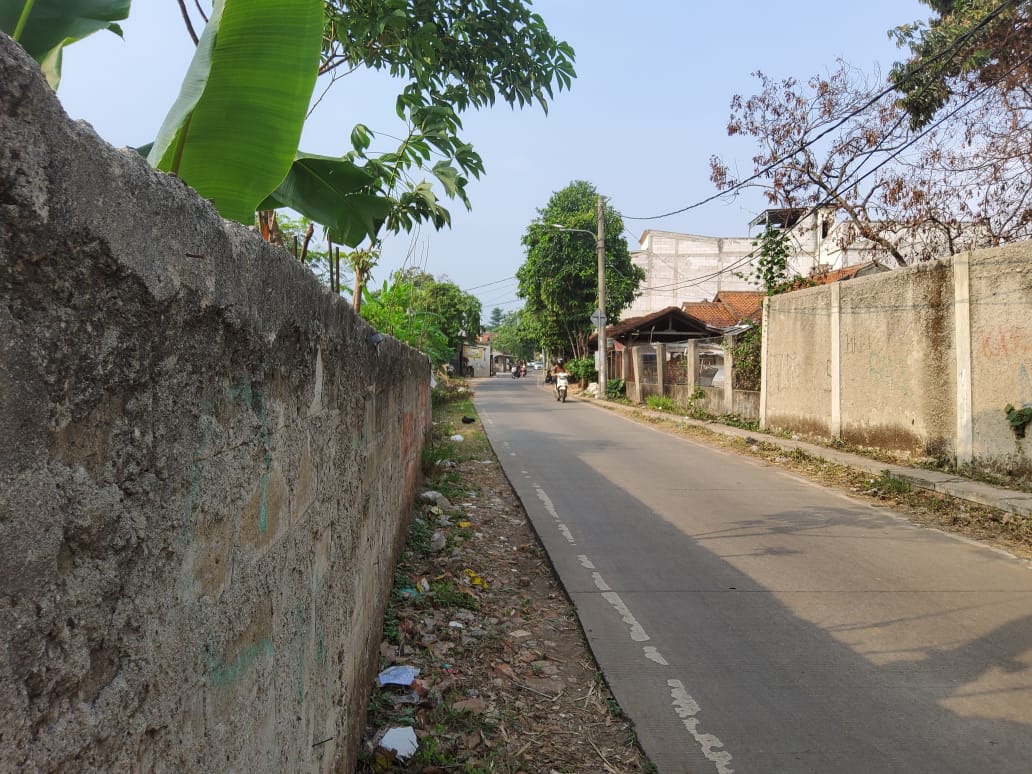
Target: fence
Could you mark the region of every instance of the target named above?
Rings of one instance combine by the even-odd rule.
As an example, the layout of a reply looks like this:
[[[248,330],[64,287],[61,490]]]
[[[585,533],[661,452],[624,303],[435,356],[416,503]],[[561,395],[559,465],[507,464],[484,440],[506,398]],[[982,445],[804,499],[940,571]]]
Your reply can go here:
[[[734,365],[730,350],[733,343],[732,337],[724,336],[673,343],[642,345],[631,349],[632,356],[627,359],[630,369],[626,378],[628,398],[642,404],[651,396],[666,396],[683,408],[696,408],[713,415],[734,414],[745,419],[756,420],[759,416],[759,391],[734,389]]]
[[[765,309],[761,422],[764,427],[784,429],[922,456],[955,459],[959,462],[1032,480],[1029,439],[1016,437],[1005,414],[1005,406],[1032,407],[1032,342],[1028,322],[1032,308],[1032,241],[968,253],[887,273],[771,297]]]

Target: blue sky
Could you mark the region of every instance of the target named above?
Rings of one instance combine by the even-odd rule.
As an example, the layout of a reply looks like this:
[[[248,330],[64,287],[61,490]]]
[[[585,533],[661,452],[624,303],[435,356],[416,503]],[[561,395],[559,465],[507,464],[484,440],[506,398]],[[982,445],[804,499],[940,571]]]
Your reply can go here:
[[[418,264],[437,276],[443,275],[482,298],[485,321],[493,307],[518,308],[513,275],[524,259],[520,236],[552,194],[577,178],[591,181],[626,216],[650,216],[684,207],[715,193],[709,178],[709,157],[715,154],[750,172],[753,147],[748,139],[726,137],[730,97],[753,94],[756,69],[775,77],[806,77],[832,69],[838,57],[866,70],[886,68],[902,54],[886,36],[892,26],[928,17],[928,8],[915,0],[871,0],[850,3],[798,0],[699,3],[688,0],[538,0],[533,6],[556,36],[571,43],[578,54],[573,89],[557,95],[546,117],[537,107],[518,111],[503,105],[463,116],[465,136],[483,156],[487,173],[469,186],[472,212],[452,201],[453,227],[440,233],[424,226],[418,233],[389,239],[373,279],[377,284],[402,265]],[[123,40],[103,32],[66,49],[60,98],[70,116],[86,120],[113,145],[136,145],[151,141],[177,92],[193,51],[175,0],[135,0]],[[347,150],[351,127],[359,121],[388,136],[402,131],[393,109],[397,87],[378,74],[356,73],[337,82],[309,120],[301,145],[304,151],[337,156]],[[652,228],[715,236],[746,235],[748,222],[764,205],[758,194],[747,194],[730,203],[716,202],[677,216],[653,221],[626,220],[628,244],[633,250],[643,229]]]

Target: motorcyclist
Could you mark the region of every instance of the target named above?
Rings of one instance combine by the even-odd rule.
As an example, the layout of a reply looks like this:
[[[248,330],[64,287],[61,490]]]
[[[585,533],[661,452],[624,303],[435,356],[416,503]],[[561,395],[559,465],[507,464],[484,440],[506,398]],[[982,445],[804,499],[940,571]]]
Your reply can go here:
[[[553,385],[553,390],[557,398],[558,396],[558,381],[556,378],[557,374],[563,373],[569,375],[569,371],[566,369],[564,358],[558,358],[550,370],[550,374]]]

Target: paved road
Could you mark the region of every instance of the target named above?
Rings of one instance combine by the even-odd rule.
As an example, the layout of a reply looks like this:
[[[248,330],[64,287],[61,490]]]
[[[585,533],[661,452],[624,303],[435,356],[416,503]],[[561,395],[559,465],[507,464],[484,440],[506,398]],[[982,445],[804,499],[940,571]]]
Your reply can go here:
[[[663,774],[686,772],[807,772],[838,774],[1032,772],[1032,566],[996,551],[907,523],[890,511],[862,504],[752,459],[674,437],[577,400],[560,405],[533,379],[478,379],[476,404],[494,447],[575,604],[593,652],[651,759]]]

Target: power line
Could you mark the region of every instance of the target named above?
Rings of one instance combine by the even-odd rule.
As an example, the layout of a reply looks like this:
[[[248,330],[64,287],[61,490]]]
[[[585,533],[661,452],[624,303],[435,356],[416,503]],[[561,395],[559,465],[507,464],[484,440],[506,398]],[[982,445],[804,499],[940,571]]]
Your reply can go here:
[[[868,109],[890,93],[897,90],[898,85],[893,84],[872,97],[863,105],[851,111],[841,119],[811,139],[800,143],[799,147],[789,154],[783,155],[749,177],[737,182],[729,188],[682,208],[662,214],[649,216],[621,216],[625,220],[633,220],[644,221],[661,219],[686,212],[697,208],[742,189],[752,182],[762,177],[799,152],[809,147]],[[1020,0],[1004,0],[981,21],[933,57],[925,61],[917,68],[907,74],[906,81],[914,78],[938,60],[955,51],[1010,6]]]
[[[972,95],[932,124],[897,148],[868,171],[858,177],[843,188],[838,188],[810,207],[799,219],[803,220],[817,212],[823,207],[834,202],[835,198],[855,187],[947,121],[951,119],[975,101],[979,99],[1021,67],[1032,61],[1032,54],[1015,64],[1011,69]],[[671,283],[667,285],[645,288],[641,290],[667,290],[671,293],[701,284],[720,275],[733,270],[755,256],[754,250],[735,263],[711,274],[692,278],[692,282],[682,283]],[[873,149],[867,153],[868,161],[877,149]]]

